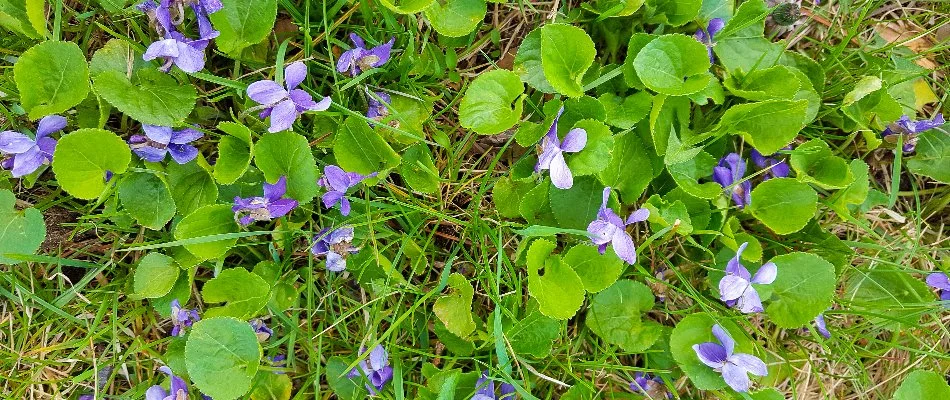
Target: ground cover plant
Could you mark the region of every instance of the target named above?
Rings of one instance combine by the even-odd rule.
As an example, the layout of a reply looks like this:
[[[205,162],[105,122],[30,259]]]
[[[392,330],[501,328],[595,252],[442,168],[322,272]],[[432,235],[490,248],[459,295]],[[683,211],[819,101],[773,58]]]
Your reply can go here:
[[[950,193],[950,127],[945,123],[950,10],[946,3],[918,1],[638,0],[537,1],[455,0],[97,0],[0,0],[0,298],[0,397],[15,399],[488,399],[701,398],[746,399],[950,399],[948,217]]]

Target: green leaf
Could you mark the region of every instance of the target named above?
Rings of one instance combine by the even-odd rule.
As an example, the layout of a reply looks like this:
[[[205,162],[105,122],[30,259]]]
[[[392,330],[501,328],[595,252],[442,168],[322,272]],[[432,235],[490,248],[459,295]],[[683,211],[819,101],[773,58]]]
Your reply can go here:
[[[263,278],[240,267],[223,270],[218,276],[206,282],[202,288],[202,299],[207,303],[226,303],[225,305],[210,308],[205,311],[207,317],[227,316],[245,320],[255,316],[267,303],[270,297],[270,286]]]
[[[652,346],[660,336],[662,330],[660,325],[651,321],[641,321],[641,314],[653,308],[654,298],[652,291],[644,284],[630,280],[620,280],[601,292],[593,296],[586,318],[587,327],[606,342],[620,346],[625,352],[642,352]]]
[[[412,14],[420,12],[426,9],[432,4],[434,0],[379,0],[383,5],[393,11],[399,14]]]
[[[0,26],[14,32],[33,39],[40,39],[48,35],[47,26],[47,19],[45,11],[45,0],[21,0],[19,1],[9,0],[0,1]]]
[[[843,206],[859,204],[863,204],[867,198],[870,187],[869,174],[869,165],[862,160],[858,159],[853,159],[849,165],[850,172],[854,177],[854,181],[846,188],[839,191],[835,196],[836,201],[839,206]]]
[[[76,43],[61,41],[48,41],[39,44],[22,53],[14,65],[13,71],[22,107],[28,112],[31,119],[35,120],[47,115],[62,113],[79,104],[85,99],[89,91],[89,74],[84,53]]]
[[[854,89],[846,94],[845,95],[842,101],[842,106],[848,106],[866,97],[872,93],[882,89],[883,82],[879,77],[873,76],[865,76],[855,84]]]
[[[154,309],[164,318],[170,318],[171,312],[170,305],[173,300],[178,300],[182,305],[186,305],[190,299],[193,280],[197,268],[190,268],[179,273],[176,281],[170,291],[166,294],[158,298],[152,299],[150,301]],[[181,263],[179,263],[179,270],[183,268]]]
[[[708,56],[705,46],[691,37],[678,34],[660,36],[649,43],[640,50],[633,62],[637,75],[646,87],[659,93],[676,96],[687,95],[704,89],[708,84],[711,77],[706,73],[710,67]]]
[[[178,279],[180,269],[174,259],[170,257],[160,253],[151,252],[141,259],[134,272],[134,293],[137,298],[158,298],[164,296],[170,292]]]
[[[587,71],[593,63],[596,53],[593,41],[583,29],[566,24],[554,23],[541,26],[541,54],[543,71],[547,80],[555,90],[570,97],[581,97],[584,93],[582,79]]]
[[[950,398],[950,387],[943,376],[932,371],[916,370],[907,375],[898,390],[894,393],[893,400],[943,399]]]
[[[651,22],[664,22],[674,27],[683,25],[695,19],[699,13],[702,6],[702,0],[648,0],[647,5],[653,9],[653,14]]]
[[[607,17],[619,17],[632,15],[635,12],[643,5],[644,0],[593,0],[590,4],[590,10]],[[586,8],[587,2],[581,5]]]
[[[798,146],[790,157],[790,165],[796,172],[799,180],[808,183],[815,183],[824,188],[832,188],[837,189],[846,187],[854,181],[854,176],[847,161],[835,155],[826,142],[819,139],[813,139]]]
[[[580,177],[574,179],[574,185],[569,189],[563,190],[551,185],[548,195],[551,209],[559,227],[579,229],[586,229],[587,225],[596,218],[602,199],[603,186],[593,177]]]
[[[176,207],[170,191],[166,185],[159,177],[152,173],[142,172],[133,172],[127,176],[123,177],[119,184],[119,198],[123,207],[139,224],[153,230],[160,230],[175,216]]]
[[[942,128],[936,128],[918,135],[915,155],[907,160],[907,168],[912,172],[916,174],[930,177],[937,181],[944,183],[950,183],[950,166],[947,160],[950,160],[950,135]]]
[[[293,383],[291,379],[287,374],[268,371],[259,370],[256,375],[252,385],[252,389],[249,395],[251,400],[288,400],[292,397]]]
[[[210,14],[209,18],[220,34],[215,41],[220,50],[236,58],[244,48],[257,44],[264,40],[273,32],[277,13],[277,0],[222,0],[223,7],[220,11]]]
[[[439,189],[440,179],[429,149],[425,144],[420,143],[412,146],[405,151],[403,155],[403,159],[399,169],[401,175],[406,182],[413,190],[429,194],[436,193]]]
[[[171,76],[156,69],[146,68],[134,72],[132,81],[124,73],[113,70],[102,71],[94,77],[94,88],[99,95],[123,113],[142,123],[161,126],[179,126],[195,107],[197,96],[195,88],[192,84],[181,84]]]
[[[696,313],[688,316],[679,322],[674,329],[670,337],[670,350],[675,361],[698,389],[703,390],[716,390],[725,388],[726,384],[720,373],[700,361],[692,347],[693,345],[705,342],[712,342],[717,343],[717,339],[712,335],[712,326],[717,323],[721,325],[736,342],[735,352],[752,354],[753,345],[744,332],[729,320],[717,319],[707,313]]]
[[[350,370],[348,368],[349,363],[340,357],[334,356],[327,361],[326,372],[327,381],[333,392],[338,398],[343,399],[351,400],[355,399],[366,398],[366,393],[362,385],[358,385],[355,381],[347,377]]]
[[[658,166],[653,152],[635,132],[628,132],[614,137],[614,146],[607,166],[597,175],[603,184],[619,191],[622,198],[626,203],[630,203],[639,198],[654,177],[658,176],[662,169],[662,165]]]
[[[634,64],[635,58],[644,47],[655,39],[660,35],[656,35],[638,32],[631,35],[628,44],[626,57],[621,67],[625,83],[632,88],[641,89],[645,87],[637,74]]]
[[[626,97],[620,97],[611,93],[602,94],[598,99],[605,108],[606,114],[605,122],[610,125],[622,129],[630,129],[650,113],[652,105],[652,97],[647,91],[642,91]]]
[[[623,261],[613,252],[599,253],[596,247],[585,244],[578,244],[569,250],[564,258],[564,262],[572,267],[579,276],[585,290],[591,293],[596,293],[602,291],[617,281],[624,269]]]
[[[199,208],[182,219],[176,227],[174,234],[176,241],[237,232],[238,228],[230,205],[222,204],[210,205]],[[213,259],[223,257],[236,242],[237,238],[226,238],[195,244],[184,245],[190,253],[202,260]]]
[[[214,204],[218,196],[218,188],[212,176],[202,165],[203,158],[199,155],[198,162],[192,162],[182,165],[172,162],[165,167],[168,175],[168,185],[173,199],[180,215],[186,216],[191,214],[200,207]]]
[[[254,146],[254,162],[258,169],[263,172],[266,180],[271,183],[276,182],[281,176],[285,176],[287,180],[287,195],[303,204],[309,203],[316,195],[319,188],[315,185],[318,175],[316,163],[310,148],[308,140],[302,135],[288,131],[269,133],[262,136]],[[341,153],[336,153],[341,166],[348,171],[354,171],[354,169],[344,165]],[[361,170],[355,172],[368,173]]]
[[[487,5],[485,0],[441,0],[432,3],[425,11],[426,17],[432,26],[439,34],[450,37],[458,37],[466,35],[471,32],[484,20],[487,10]]]
[[[694,157],[679,163],[668,165],[667,168],[669,173],[680,188],[690,195],[703,199],[712,199],[717,197],[722,193],[723,189],[718,183],[712,182],[699,183],[698,180],[708,177],[712,174],[713,168],[717,164],[717,160],[708,153],[701,151]]]
[[[761,102],[741,104],[730,107],[721,118],[716,130],[740,135],[762,154],[773,154],[792,142],[804,125],[808,105],[807,101],[801,100],[795,101],[774,100]]]
[[[467,340],[460,338],[448,331],[448,329],[439,321],[434,324],[433,330],[440,342],[451,352],[460,356],[469,356],[473,353],[475,348],[473,343]]]
[[[452,273],[448,279],[448,285],[452,289],[450,293],[441,296],[434,302],[433,311],[451,333],[461,338],[465,338],[473,332],[476,327],[472,312],[472,305],[474,293],[474,289],[470,282],[462,275],[458,273]]]
[[[515,73],[505,70],[493,70],[479,75],[468,87],[460,104],[459,121],[463,127],[471,129],[477,133],[486,135],[499,133],[511,127],[518,122],[522,114],[524,85]]]
[[[558,339],[560,328],[560,324],[554,319],[548,317],[537,311],[532,311],[523,319],[519,321],[504,333],[516,353],[524,354],[528,354],[538,358],[542,358],[550,354],[553,343]]]
[[[724,22],[728,22],[734,14],[734,0],[703,0],[700,10],[699,15],[698,15],[701,21],[705,21],[704,25],[708,25],[708,21],[709,21],[715,18],[721,18]]]
[[[531,182],[516,181],[511,179],[508,175],[499,179],[495,184],[492,191],[492,200],[499,214],[507,218],[517,218],[521,216],[519,206],[522,199],[535,185]]]
[[[773,178],[759,184],[751,193],[751,205],[749,205],[752,215],[758,219],[777,234],[783,235],[795,232],[803,228],[813,217],[817,208],[818,195],[810,186],[790,178]]]
[[[204,394],[220,400],[233,400],[247,393],[250,389],[252,380],[259,367],[262,351],[252,327],[247,322],[228,317],[214,317],[200,320],[193,325],[185,346],[185,354],[188,373],[196,387]]]
[[[344,121],[336,135],[333,146],[334,154],[341,168],[349,172],[355,172],[366,175],[375,172],[383,172],[397,166],[400,162],[400,157],[385,141],[360,118],[350,117]]]
[[[54,153],[52,167],[60,186],[72,196],[82,199],[94,199],[100,196],[107,185],[105,178],[106,170],[118,175],[125,172],[131,160],[131,152],[127,144],[114,133],[100,129],[88,128],[78,130],[64,136],[59,140]]]
[[[809,253],[794,252],[777,256],[771,260],[777,267],[778,272],[775,280],[771,285],[773,292],[773,296],[766,309],[769,319],[780,327],[789,329],[803,326],[808,324],[819,314],[823,312],[831,306],[837,282],[833,265],[819,256]]]
[[[0,192],[0,264],[12,265],[18,263],[18,260],[7,258],[6,254],[14,254],[31,255],[37,251],[45,239],[46,233],[46,227],[42,213],[34,208],[27,208],[19,212],[15,209],[16,199],[11,191],[2,188]]]
[[[214,167],[214,176],[218,183],[226,185],[234,183],[244,175],[250,165],[251,159],[253,155],[253,145],[251,141],[251,133],[250,129],[243,125],[231,122],[223,122],[218,124],[218,128],[231,136],[222,136],[218,144],[218,157]]]
[[[609,128],[604,123],[590,119],[585,119],[576,123],[573,127],[584,129],[587,133],[587,140],[586,145],[583,150],[575,154],[568,155],[567,163],[574,177],[595,174],[605,169],[610,161],[611,153],[614,147],[614,139]]]
[[[842,113],[855,122],[857,129],[864,129],[883,130],[886,124],[898,119],[902,115],[903,110],[900,104],[888,93],[886,89],[882,88],[861,98],[853,104],[841,107]]]
[[[527,254],[528,280],[528,289],[531,296],[538,300],[540,312],[549,317],[560,320],[565,320],[574,316],[580,308],[584,300],[583,282],[569,265],[563,262],[560,257],[550,254],[556,246],[552,242],[539,239],[532,243]],[[543,276],[538,272],[543,268]]]
[[[730,74],[728,78],[723,82],[725,87],[736,96],[755,101],[778,99],[790,99],[795,96],[802,84],[790,67],[779,65],[768,68],[755,70],[743,76]]]
[[[143,60],[141,52],[132,47],[128,41],[121,39],[111,39],[101,48],[95,52],[89,64],[89,75],[93,78],[106,71],[115,71],[125,74],[132,74],[132,72],[146,68],[151,68],[152,64]]]
[[[544,75],[544,71],[542,66],[541,43],[541,29],[534,29],[524,38],[519,47],[513,64],[512,71],[520,76],[521,80],[530,86],[544,93],[555,93],[556,91],[547,80]]]
[[[644,206],[650,210],[650,215],[648,220],[651,225],[651,230],[658,231],[668,227],[674,227],[676,233],[685,236],[687,236],[693,232],[693,228],[691,219],[685,203],[680,200],[675,200],[667,201],[662,199],[657,195],[652,195]]]

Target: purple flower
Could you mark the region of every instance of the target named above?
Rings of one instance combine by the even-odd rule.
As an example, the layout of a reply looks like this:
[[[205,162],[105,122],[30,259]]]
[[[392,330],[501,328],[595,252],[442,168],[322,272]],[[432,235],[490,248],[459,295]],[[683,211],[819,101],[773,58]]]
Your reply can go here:
[[[94,395],[90,394],[83,394],[78,397],[77,400],[95,400],[95,399]]]
[[[788,177],[790,170],[788,163],[784,159],[780,159],[774,154],[764,156],[754,148],[751,152],[751,158],[754,164],[760,169],[767,169],[764,174],[763,181],[773,178],[781,178]],[[792,146],[787,146],[784,150],[790,150]]]
[[[739,154],[735,153],[731,153],[722,158],[717,166],[713,168],[713,180],[718,183],[724,188],[734,185],[732,192],[732,198],[734,202],[740,209],[751,203],[751,181],[741,179],[745,176],[746,168],[746,164]]]
[[[665,397],[672,400],[672,394],[668,392],[662,378],[655,376],[651,377],[649,374],[641,372],[636,372],[634,375],[634,379],[629,385],[630,389],[635,393],[643,395],[649,398],[658,398]]]
[[[372,96],[368,96],[368,109],[366,114],[367,118],[378,121],[383,119],[389,115],[389,111],[388,107],[391,102],[391,98],[387,93],[381,92],[375,92],[375,97]],[[377,96],[380,100],[376,100]]]
[[[259,318],[255,318],[249,322],[251,326],[254,330],[259,342],[265,342],[274,334],[273,330],[269,328],[263,320]]]
[[[340,272],[346,269],[346,258],[351,254],[355,254],[360,249],[351,245],[354,237],[354,231],[352,227],[342,227],[331,232],[328,228],[322,229],[314,238],[315,242],[309,251],[315,256],[327,255],[327,261],[326,266],[328,270],[335,272]]]
[[[196,322],[200,320],[200,318],[197,309],[183,309],[178,299],[173,299],[170,304],[171,312],[171,319],[173,324],[173,328],[171,332],[171,336],[184,336],[186,328],[191,327]]]
[[[624,221],[607,206],[611,188],[605,187],[603,193],[602,204],[597,214],[597,218],[588,225],[587,230],[593,243],[598,246],[599,253],[604,255],[607,245],[612,243],[614,251],[620,258],[630,264],[634,264],[636,260],[636,250],[632,238],[625,230],[626,226],[639,222],[645,221],[649,216],[649,210],[642,208],[635,211]]]
[[[146,391],[145,400],[188,400],[188,388],[186,382],[181,378],[173,374],[172,370],[166,366],[162,366],[158,370],[168,375],[171,381],[170,390],[166,391],[161,385],[156,385],[152,386]]]
[[[722,30],[725,24],[721,18],[714,18],[708,22],[707,29],[699,28],[694,35],[695,38],[706,46],[710,63],[714,63],[715,59],[713,50],[715,35]]]
[[[359,362],[358,368],[354,368],[346,375],[351,379],[359,377],[364,374],[370,381],[365,385],[371,395],[376,395],[393,376],[393,369],[389,364],[387,351],[381,345],[377,345],[370,353],[368,358]],[[365,347],[360,347],[360,354],[367,352]]]
[[[701,362],[721,373],[726,383],[737,392],[745,392],[749,390],[751,382],[747,374],[750,373],[757,376],[768,376],[767,367],[762,360],[750,354],[740,353],[734,353],[735,342],[720,325],[716,323],[711,330],[713,334],[720,343],[709,342],[693,345],[692,347]]]
[[[736,256],[729,261],[726,270],[726,275],[719,281],[719,290],[721,294],[721,299],[730,307],[738,306],[740,311],[744,313],[755,313],[763,311],[761,300],[756,290],[751,284],[771,284],[777,276],[777,266],[772,262],[764,263],[753,278],[750,273],[741,263],[740,256],[749,243],[745,242],[739,246]]]
[[[574,128],[568,132],[563,141],[559,141],[557,133],[558,120],[565,110],[562,106],[556,116],[547,134],[542,140],[541,153],[537,164],[535,168],[535,172],[539,172],[542,170],[550,170],[551,179],[554,186],[560,189],[568,189],[572,187],[573,183],[573,177],[564,157],[564,152],[575,153],[583,150],[586,145],[587,137],[586,129],[578,128]]]
[[[341,215],[346,216],[350,213],[351,207],[350,203],[345,196],[347,190],[359,184],[362,180],[377,176],[376,171],[368,175],[363,175],[353,172],[347,172],[335,165],[327,165],[324,170],[324,176],[319,179],[317,183],[319,186],[329,189],[322,197],[323,204],[327,208],[331,208],[337,204],[340,204],[340,211]]]
[[[882,137],[891,142],[896,143],[899,134],[904,137],[903,148],[903,152],[913,152],[916,146],[918,134],[945,124],[944,116],[939,113],[931,120],[912,121],[908,115],[904,115],[897,121],[888,125],[886,129],[882,132]]]
[[[927,285],[939,290],[941,300],[946,301],[950,301],[950,280],[946,274],[937,272],[939,273],[932,273],[926,277],[926,281]],[[950,304],[947,305],[950,307]]]
[[[179,130],[173,130],[173,128],[143,124],[144,135],[134,135],[130,137],[129,144],[134,153],[144,160],[150,162],[162,162],[168,153],[179,164],[185,164],[195,159],[198,154],[197,148],[188,144],[204,136],[203,134],[195,129],[187,128]]]
[[[172,65],[176,65],[183,71],[190,73],[198,72],[204,68],[205,58],[204,51],[210,41],[214,37],[206,37],[196,40],[188,38],[176,31],[171,31],[166,35],[165,39],[154,42],[148,47],[143,57],[144,61],[149,61],[159,58],[163,59],[164,63],[160,68],[163,72],[167,72],[171,70]]]
[[[280,354],[273,357],[266,357],[273,367],[278,368],[286,368],[286,355]],[[279,375],[283,375],[286,373],[280,370],[276,370],[272,373]]]
[[[297,88],[307,77],[307,67],[303,62],[297,61],[287,66],[284,71],[284,77],[286,88],[271,80],[261,80],[250,84],[246,92],[250,98],[265,107],[259,116],[263,119],[271,116],[271,122],[268,131],[274,133],[290,129],[292,125],[303,112],[310,111],[323,111],[329,109],[331,102],[330,96],[325,97],[319,102],[314,102],[312,96],[305,91]]]
[[[489,379],[487,372],[483,372],[481,376],[476,383],[476,393],[470,400],[512,400],[517,398],[516,391],[513,385],[505,383],[502,383],[499,388],[500,393],[496,396],[494,381]]]
[[[65,128],[67,121],[63,116],[51,115],[42,118],[38,124],[35,139],[29,137],[19,132],[9,131],[0,132],[0,155],[10,156],[0,161],[0,168],[11,170],[13,177],[18,178],[32,173],[38,169],[41,165],[51,163],[57,141],[48,136]]]
[[[823,312],[815,317],[814,321],[816,328],[820,335],[827,339],[831,339],[831,334],[827,327],[826,322],[824,318]]]
[[[350,38],[355,47],[344,52],[340,57],[337,64],[337,70],[342,73],[349,71],[350,75],[354,77],[366,70],[382,66],[390,59],[392,49],[395,39],[394,37],[387,42],[371,49],[366,49],[365,43],[361,37],[354,33],[350,33]]]
[[[243,198],[235,196],[232,210],[235,214],[235,218],[243,227],[255,221],[267,221],[284,216],[297,207],[298,203],[296,200],[282,197],[286,194],[286,176],[282,176],[273,184],[264,183],[264,197],[257,197]]]

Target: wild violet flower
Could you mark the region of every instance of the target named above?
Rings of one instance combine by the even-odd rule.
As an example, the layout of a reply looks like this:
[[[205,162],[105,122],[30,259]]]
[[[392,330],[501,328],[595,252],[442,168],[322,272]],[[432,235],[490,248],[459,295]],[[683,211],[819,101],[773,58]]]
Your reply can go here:
[[[516,391],[513,385],[505,383],[500,384],[499,391],[496,396],[494,381],[490,380],[487,372],[483,372],[481,376],[476,383],[476,393],[470,400],[512,400],[517,398]]]
[[[328,270],[335,272],[340,272],[346,269],[346,258],[350,255],[358,252],[359,248],[352,246],[352,242],[354,237],[354,231],[352,227],[342,227],[331,232],[328,228],[322,229],[314,238],[315,242],[311,248],[311,253],[315,256],[321,256],[326,255],[327,259],[326,266]]]
[[[717,323],[712,329],[712,333],[720,343],[709,342],[693,345],[692,347],[701,362],[721,373],[727,385],[737,392],[745,392],[749,390],[751,384],[748,373],[758,376],[768,376],[767,365],[755,355],[740,353],[734,353],[735,342],[728,333]]]
[[[287,66],[284,71],[284,81],[286,88],[271,80],[261,80],[250,84],[246,92],[250,98],[265,108],[259,115],[262,120],[270,116],[271,122],[268,131],[273,133],[290,129],[292,125],[301,114],[308,111],[323,111],[328,109],[332,103],[330,97],[325,97],[319,102],[315,102],[310,94],[303,90],[297,88],[307,77],[307,67],[303,62],[297,61]]]
[[[753,149],[750,156],[754,164],[760,169],[765,169],[763,181],[773,178],[781,178],[788,177],[790,172],[790,168],[786,160],[778,158],[776,154],[764,156],[759,152],[757,150]],[[786,149],[790,149],[790,147],[786,147]]]
[[[322,202],[326,208],[331,208],[339,203],[341,215],[346,216],[351,212],[351,204],[345,196],[347,191],[358,184],[365,179],[377,176],[375,172],[368,175],[363,175],[353,172],[347,172],[335,165],[327,165],[324,170],[324,175],[318,180],[317,184],[329,190],[322,197]]]
[[[287,358],[285,354],[280,354],[273,357],[267,357],[267,359],[271,364],[274,368],[286,368],[286,360]],[[279,375],[284,375],[285,373],[284,371],[276,370],[272,373]]]
[[[274,334],[273,330],[269,328],[263,320],[259,318],[255,318],[249,322],[254,331],[257,336],[259,342],[265,342]]]
[[[746,163],[738,153],[730,153],[721,159],[718,165],[713,168],[713,180],[718,183],[724,188],[727,188],[734,185],[731,195],[734,203],[741,209],[751,203],[751,181],[747,180],[742,181],[746,171]]]
[[[0,162],[0,168],[11,170],[13,177],[18,178],[33,173],[42,165],[51,163],[57,141],[49,136],[65,128],[67,121],[63,116],[51,115],[42,118],[38,123],[35,138],[31,138],[19,132],[11,131],[0,132],[0,155],[9,156]]]
[[[708,54],[709,60],[711,64],[715,62],[715,58],[713,50],[715,35],[719,33],[723,28],[725,24],[721,18],[712,18],[705,29],[701,28],[696,31],[694,35],[695,38],[706,46]]]
[[[282,176],[273,184],[264,183],[263,187],[264,197],[257,197],[243,198],[235,196],[232,210],[235,214],[235,218],[241,226],[245,226],[255,221],[267,221],[284,216],[297,207],[298,203],[296,200],[284,197],[287,188],[286,177]]]
[[[353,78],[364,71],[384,65],[390,58],[395,39],[394,37],[387,42],[368,50],[364,41],[358,34],[350,33],[349,37],[355,47],[344,52],[340,57],[337,64],[337,69],[340,73],[349,72]]]
[[[351,370],[348,374],[348,378],[353,379],[365,375],[369,381],[365,386],[371,395],[376,395],[393,376],[393,368],[389,365],[388,354],[382,345],[377,345],[370,353],[367,359],[360,361],[358,367]],[[360,347],[360,354],[366,353],[365,347]]]
[[[820,335],[827,339],[831,339],[831,334],[827,327],[826,322],[824,318],[823,312],[815,317],[814,321],[816,328]]]
[[[144,160],[150,162],[160,162],[164,160],[167,154],[171,155],[172,159],[179,164],[185,164],[195,159],[198,154],[197,148],[190,144],[204,135],[200,132],[191,128],[176,130],[170,127],[166,127],[143,124],[144,135],[132,135],[129,140],[130,146],[134,153]]]
[[[598,246],[599,254],[604,254],[608,244],[612,244],[615,253],[623,260],[632,266],[636,261],[636,250],[631,236],[625,230],[626,226],[639,222],[645,221],[649,216],[649,210],[642,208],[635,211],[624,221],[607,206],[611,188],[607,187],[603,190],[602,204],[597,214],[597,218],[588,225],[587,230],[593,243]]]
[[[188,387],[185,381],[181,378],[173,374],[172,370],[166,366],[162,366],[158,370],[168,375],[171,381],[170,390],[166,391],[161,385],[156,385],[152,386],[146,391],[145,400],[188,400]]]
[[[938,272],[939,273],[932,273],[926,277],[926,281],[927,285],[934,288],[939,290],[941,300],[946,301],[950,301],[950,280],[946,274]],[[947,305],[950,307],[950,304]]]
[[[942,114],[938,113],[932,120],[928,120],[912,121],[908,115],[904,115],[897,121],[888,125],[886,129],[882,132],[882,137],[886,140],[893,143],[897,142],[898,135],[903,136],[903,152],[912,152],[916,149],[917,135],[923,132],[943,125],[946,123]]]
[[[550,170],[551,179],[554,186],[560,189],[570,189],[573,185],[573,177],[564,157],[564,152],[573,153],[579,152],[585,148],[587,139],[586,129],[576,128],[569,131],[563,141],[559,140],[557,132],[559,119],[565,109],[561,107],[546,135],[542,140],[541,152],[534,172],[539,172],[543,170]]]
[[[208,37],[195,40],[186,37],[182,34],[176,31],[168,32],[165,39],[154,42],[150,44],[143,56],[144,61],[149,61],[159,58],[163,59],[164,63],[160,68],[161,71],[168,73],[173,65],[177,66],[183,71],[189,73],[198,72],[204,68],[205,58],[204,51],[213,37]]]
[[[374,92],[375,96],[368,96],[368,109],[366,114],[367,118],[378,121],[383,119],[390,115],[388,107],[391,102],[391,98],[387,93],[381,92]]]
[[[726,268],[726,275],[719,281],[719,288],[721,299],[730,307],[738,306],[739,310],[744,313],[755,313],[763,311],[761,300],[756,290],[751,284],[771,284],[777,277],[777,266],[771,261],[761,266],[754,276],[741,264],[741,255],[747,246],[747,242],[740,245],[735,257],[730,260]]]
[[[190,327],[200,319],[197,309],[183,309],[178,299],[173,299],[170,304],[171,312],[171,320],[173,324],[173,328],[171,332],[171,336],[184,336],[185,332],[185,329]]]
[[[637,372],[634,375],[634,380],[629,385],[630,389],[635,393],[654,399],[665,397],[672,400],[672,394],[668,392],[663,380],[663,379],[658,376],[651,376],[649,373]]]

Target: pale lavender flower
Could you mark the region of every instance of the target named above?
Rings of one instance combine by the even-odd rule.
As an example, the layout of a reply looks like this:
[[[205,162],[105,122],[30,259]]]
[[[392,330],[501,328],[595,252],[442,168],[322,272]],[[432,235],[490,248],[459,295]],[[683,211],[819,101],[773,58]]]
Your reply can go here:
[[[886,129],[882,132],[882,137],[886,140],[890,142],[896,143],[898,137],[903,136],[903,146],[902,150],[905,152],[914,152],[918,138],[917,135],[923,132],[943,125],[946,123],[942,114],[938,113],[932,120],[928,120],[912,121],[908,115],[904,115],[897,121],[888,125]]]
[[[346,269],[346,258],[350,255],[358,252],[359,248],[352,246],[352,242],[354,237],[354,231],[352,227],[342,227],[331,232],[328,228],[324,228],[315,236],[313,245],[310,250],[314,256],[327,256],[327,261],[326,266],[328,270],[335,272],[340,272]]]
[[[570,189],[573,185],[573,177],[564,157],[564,152],[575,153],[584,149],[587,141],[587,131],[581,128],[571,129],[566,135],[563,141],[559,140],[557,132],[559,119],[565,109],[561,107],[546,135],[542,140],[541,153],[535,168],[535,173],[544,170],[550,170],[551,180],[554,186],[560,189]]]
[[[759,294],[751,284],[771,284],[777,277],[777,266],[772,262],[764,263],[754,276],[741,264],[741,255],[747,246],[747,242],[740,245],[735,257],[730,260],[726,268],[726,275],[719,281],[719,290],[721,294],[721,299],[730,307],[738,306],[739,310],[744,313],[755,313],[764,311]]]
[[[364,40],[355,33],[351,33],[350,38],[354,45],[352,49],[345,51],[340,57],[337,64],[337,70],[342,73],[349,72],[353,78],[364,71],[384,65],[391,58],[391,52],[395,39],[394,37],[387,42],[371,49],[367,49]]]
[[[368,109],[366,115],[367,118],[378,121],[389,116],[389,111],[388,107],[391,102],[391,98],[387,93],[381,92],[375,92],[376,97],[368,96]],[[378,96],[379,100],[376,99]]]
[[[651,398],[657,399],[663,397],[670,399],[673,399],[672,394],[668,392],[663,380],[663,379],[658,376],[651,376],[649,373],[637,372],[634,375],[634,380],[629,385],[631,391],[638,394]]]
[[[587,230],[593,243],[598,246],[599,254],[604,254],[608,244],[612,244],[614,251],[621,259],[630,264],[634,264],[636,260],[636,250],[631,235],[625,231],[626,226],[639,222],[645,221],[649,216],[649,209],[641,208],[635,211],[624,221],[611,209],[607,205],[611,188],[607,187],[603,190],[602,204],[597,214],[597,218],[588,225]]]
[[[790,170],[788,163],[785,159],[781,159],[777,154],[773,154],[766,156],[763,155],[754,148],[751,152],[751,158],[754,164],[760,169],[767,169],[764,174],[763,181],[773,178],[781,178],[788,177]],[[784,150],[790,150],[792,146],[787,146]]]
[[[926,284],[938,290],[941,300],[946,301],[950,301],[950,280],[946,274],[938,272],[936,273],[932,273],[926,277]],[[950,307],[950,303],[948,303],[948,307]]]
[[[259,318],[255,318],[249,322],[251,326],[254,330],[259,342],[265,342],[274,334],[273,330],[269,328],[263,320]]]
[[[727,385],[737,392],[747,392],[751,384],[748,373],[758,376],[768,376],[767,365],[760,359],[751,354],[739,353],[734,353],[735,342],[720,325],[716,323],[711,330],[719,343],[709,342],[693,345],[692,347],[701,362],[721,373]]]
[[[57,141],[49,136],[65,128],[67,121],[63,116],[51,115],[42,118],[38,123],[35,138],[31,138],[21,133],[13,131],[6,131],[0,132],[0,155],[7,156],[0,163],[0,168],[11,170],[13,177],[18,178],[33,173],[42,165],[51,163]]]
[[[725,23],[721,18],[712,18],[705,29],[701,28],[696,31],[694,35],[695,38],[706,46],[708,54],[709,60],[711,64],[715,62],[715,58],[713,50],[713,46],[715,45],[715,35],[719,33],[724,27]]]
[[[827,327],[826,322],[824,318],[823,312],[815,317],[814,321],[816,328],[820,335],[827,339],[831,339],[831,334]]]
[[[347,191],[358,184],[365,179],[377,176],[376,171],[368,175],[363,175],[353,172],[347,172],[335,165],[327,165],[324,170],[324,175],[318,180],[317,184],[329,190],[322,197],[322,202],[326,208],[331,208],[339,203],[341,215],[346,216],[351,212],[351,204],[345,196]]]
[[[273,184],[264,183],[263,187],[264,197],[257,197],[243,198],[235,196],[232,210],[235,214],[235,218],[243,227],[255,221],[267,221],[284,216],[298,206],[298,202],[296,200],[284,197],[287,187],[286,177],[282,176]]]
[[[308,111],[323,111],[328,109],[332,103],[329,96],[325,97],[319,102],[315,102],[310,94],[303,90],[297,88],[307,77],[307,67],[303,62],[297,61],[287,66],[284,71],[284,79],[286,88],[275,81],[269,80],[261,80],[250,84],[246,92],[250,98],[265,108],[259,115],[262,120],[271,116],[271,122],[268,131],[272,133],[283,131],[289,129],[301,114]]]
[[[181,378],[173,374],[172,370],[166,366],[162,366],[158,370],[168,375],[171,381],[170,390],[166,391],[161,385],[156,385],[152,386],[146,391],[145,400],[188,400],[188,388],[186,382]]]
[[[156,41],[149,45],[143,57],[144,61],[149,61],[159,58],[164,59],[164,64],[159,68],[164,72],[168,72],[173,65],[177,66],[183,71],[189,73],[194,73],[204,69],[205,57],[204,51],[213,37],[206,37],[196,40],[191,39],[176,31],[170,31],[163,40]]]
[[[170,127],[158,126],[143,124],[144,135],[132,135],[129,140],[130,148],[142,159],[149,162],[160,162],[164,160],[167,154],[171,155],[172,159],[179,164],[185,164],[195,159],[198,154],[197,148],[190,143],[204,136],[201,132],[191,128],[176,130]]]
[[[490,380],[487,372],[483,372],[481,376],[476,383],[476,393],[470,400],[512,400],[517,398],[516,391],[513,385],[505,383],[500,384],[499,390],[497,394],[495,388],[494,381]]]
[[[740,209],[743,208],[751,203],[751,181],[747,180],[742,180],[745,175],[746,169],[746,163],[738,153],[730,153],[721,159],[718,165],[713,168],[713,180],[718,183],[724,188],[734,185],[731,193],[733,201]]]
[[[353,379],[365,375],[369,381],[365,386],[371,395],[376,395],[393,376],[393,370],[389,363],[387,351],[381,345],[377,345],[370,353],[367,358],[359,362],[358,367],[351,370],[348,374],[348,378]],[[367,352],[365,347],[360,347],[360,354]]]
[[[171,319],[173,326],[171,333],[171,336],[185,336],[185,330],[201,319],[200,318],[197,309],[183,309],[178,299],[173,299],[170,304],[171,314]]]

